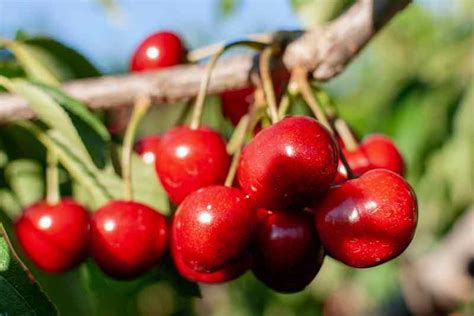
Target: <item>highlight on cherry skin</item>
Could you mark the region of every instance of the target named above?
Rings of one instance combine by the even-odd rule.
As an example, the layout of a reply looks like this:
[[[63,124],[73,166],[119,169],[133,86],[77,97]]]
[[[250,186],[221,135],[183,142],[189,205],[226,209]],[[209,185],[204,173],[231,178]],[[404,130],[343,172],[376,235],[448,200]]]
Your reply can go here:
[[[358,178],[350,180],[341,185],[331,188],[322,200],[314,204],[316,227],[322,243],[329,255],[351,267],[364,268],[379,265],[400,255],[409,245],[414,235],[417,222],[417,202],[416,197],[411,187],[402,177],[395,173],[384,169],[375,169],[367,172]]]
[[[186,49],[179,35],[170,31],[162,31],[151,34],[141,42],[132,55],[130,62],[130,70],[133,72],[137,72],[164,68],[180,64],[185,60]]]
[[[256,223],[256,216],[254,207],[250,200],[239,189],[222,186],[210,186],[191,193],[181,204],[174,215],[171,237],[175,256],[179,254],[178,260],[183,262],[188,268],[198,272],[212,273],[226,268],[240,260],[245,256],[254,235]]]
[[[90,255],[104,272],[113,277],[126,279],[135,277],[145,272],[159,262],[166,249],[168,240],[168,230],[166,218],[155,210],[141,203],[130,201],[113,200],[109,202],[97,210],[93,215],[91,220],[90,241]]]
[[[227,152],[225,142],[221,135],[212,129],[203,126],[199,128],[195,129],[183,125],[171,129],[162,135],[161,139],[158,145],[156,153],[155,168],[161,183],[167,193],[169,198],[174,204],[179,205],[187,195],[199,189],[207,186],[223,184],[227,175],[230,162],[230,157]]]
[[[144,137],[143,137],[137,141],[134,145],[134,151],[141,156],[144,162],[148,164],[154,165],[156,158],[159,143],[162,137],[158,135],[149,135]]]
[[[336,174],[338,162],[338,149],[335,141],[327,129],[314,119],[306,116],[290,116],[261,131],[247,144],[242,153],[237,172],[238,181],[241,188],[258,206],[272,210],[279,210],[308,205],[319,196],[328,190]]]
[[[86,210],[80,205],[70,198],[63,198],[58,203],[49,205],[45,200],[38,201],[24,210],[20,218],[16,220],[14,227],[17,238],[22,248],[30,260],[34,263],[41,269],[47,272],[56,273],[63,272],[73,268],[85,259],[87,252],[89,225],[89,216]]]
[[[276,291],[286,293],[292,293],[301,291],[313,281],[322,266],[325,254],[313,223],[313,214],[306,212],[273,212],[263,209],[258,209],[259,220],[254,245],[252,250],[253,258],[252,271],[257,278],[269,287]]]

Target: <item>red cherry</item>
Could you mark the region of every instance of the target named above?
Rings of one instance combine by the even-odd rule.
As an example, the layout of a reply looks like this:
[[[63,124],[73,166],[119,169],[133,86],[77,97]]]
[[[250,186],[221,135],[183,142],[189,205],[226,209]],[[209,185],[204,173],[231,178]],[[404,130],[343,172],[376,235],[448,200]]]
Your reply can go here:
[[[313,217],[308,213],[298,213],[272,212],[262,219],[257,229],[255,246],[253,250],[253,265],[252,269],[257,278],[274,290],[281,292],[297,292],[303,290],[315,277],[319,271],[324,259],[324,251],[315,230]]]
[[[165,250],[167,242],[167,225],[165,217],[149,207],[133,201],[111,201],[94,213],[91,221],[90,248],[91,255],[103,271],[111,276],[119,278],[129,278],[137,276],[149,269],[161,258]]]
[[[182,63],[185,57],[186,49],[179,36],[175,33],[168,31],[162,31],[150,35],[142,41],[135,51],[130,62],[130,70],[134,72],[138,72],[147,70],[158,69],[176,65]]]
[[[150,135],[145,137],[144,137],[137,141],[134,146],[134,150],[142,157],[145,163],[150,164],[154,164],[159,142],[160,142],[161,138],[159,135]]]
[[[237,173],[239,183],[244,192],[248,193],[258,206],[274,210],[281,210],[291,206],[309,202],[328,189],[334,178],[337,170],[338,154],[337,146],[330,134],[322,125],[312,118],[301,116],[292,116],[285,119],[259,132],[255,137],[243,150]]]
[[[355,176],[359,176],[368,171],[369,170],[380,168],[392,171],[402,176],[404,175],[404,161],[401,154],[391,139],[386,136],[378,134],[373,134],[364,138],[363,140],[355,150],[349,151],[343,148],[343,152]],[[337,184],[343,183],[347,178],[347,173],[341,162],[339,164],[338,169],[338,173],[334,182]]]
[[[230,90],[225,92],[221,94],[221,102],[223,114],[226,117],[231,121],[234,126],[238,124],[241,118],[248,112],[249,108],[253,101],[253,94],[256,88],[252,87],[246,87],[241,89],[235,90]]]
[[[333,187],[319,203],[314,207],[316,214],[316,227],[323,245],[331,256],[352,267],[363,268],[381,264],[396,257],[406,249],[413,237],[417,222],[417,203],[415,194],[408,183],[400,176],[390,171],[383,169],[375,169],[363,174],[360,178],[349,180],[340,186]]]
[[[190,281],[212,284],[228,282],[237,278],[247,271],[250,267],[251,263],[251,257],[247,254],[226,266],[214,272],[199,272],[192,269],[186,265],[181,256],[179,251],[175,250],[177,249],[173,238],[170,247],[175,266],[179,274]]]
[[[172,129],[163,135],[160,143],[158,147],[155,166],[157,173],[164,188],[168,194],[171,201],[177,204],[181,203],[188,194],[206,186],[224,183],[229,168],[230,158],[226,151],[226,146],[222,137],[216,132],[206,127],[202,127],[194,130],[186,126],[180,126]]]
[[[175,215],[172,227],[172,241],[185,264],[194,271],[203,272],[215,272],[226,267],[242,258],[250,243],[253,236],[256,219],[255,211],[251,202],[239,189],[221,186],[211,186],[196,191],[188,196],[179,207]]]
[[[239,89],[226,91],[221,94],[221,103],[223,115],[229,119],[235,127],[239,123],[240,119],[248,112],[250,106],[253,102],[255,89],[254,87],[246,87]],[[283,80],[275,85],[275,95],[278,103],[284,91],[287,80]],[[255,133],[257,133],[260,129],[260,127],[257,127]]]
[[[364,138],[361,144],[362,149],[370,163],[371,169],[380,168],[389,170],[394,172],[402,176],[404,175],[404,161],[402,156],[396,146],[391,139],[386,136],[378,134],[374,134],[368,136]]]
[[[21,217],[15,222],[15,231],[19,242],[28,257],[42,270],[53,273],[62,272],[71,269],[82,261],[85,257],[87,250],[87,240],[89,228],[89,216],[86,210],[80,205],[71,199],[66,198],[61,200],[56,204],[50,205],[45,201],[40,201],[32,205],[25,209]]]

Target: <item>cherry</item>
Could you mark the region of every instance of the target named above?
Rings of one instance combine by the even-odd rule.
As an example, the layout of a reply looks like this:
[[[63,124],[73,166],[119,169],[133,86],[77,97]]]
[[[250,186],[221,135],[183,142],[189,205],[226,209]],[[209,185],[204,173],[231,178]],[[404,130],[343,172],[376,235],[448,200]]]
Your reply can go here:
[[[190,281],[212,284],[228,282],[237,278],[247,271],[251,265],[251,257],[247,254],[226,266],[214,272],[202,272],[196,271],[186,265],[181,256],[179,251],[176,250],[176,246],[173,238],[170,247],[175,266],[179,274]]]
[[[28,257],[40,268],[45,271],[52,273],[62,272],[71,269],[82,261],[85,257],[87,250],[87,240],[89,228],[89,216],[86,210],[80,205],[71,199],[66,198],[60,200],[57,204],[51,205],[44,201],[40,201],[26,208],[21,216],[15,223],[15,231],[19,242]]]
[[[162,31],[150,35],[142,41],[135,51],[130,62],[130,70],[134,72],[138,72],[147,70],[158,69],[176,65],[182,63],[185,57],[186,49],[180,37],[176,33],[168,31]]]
[[[175,215],[172,227],[172,242],[176,249],[175,253],[180,254],[180,260],[191,269],[198,272],[215,272],[224,268],[241,259],[248,247],[252,239],[256,222],[256,215],[251,201],[239,189],[221,186],[210,186],[191,193],[180,205]]]
[[[156,155],[158,147],[159,141],[160,143],[161,137],[158,135],[151,135],[144,137],[137,141],[134,146],[134,150],[142,157],[145,163],[150,164],[154,164],[156,159]]]
[[[155,165],[157,173],[164,188],[168,194],[171,201],[177,204],[181,203],[187,195],[196,190],[206,186],[224,183],[229,168],[230,158],[226,151],[226,146],[222,137],[216,132],[206,127],[201,127],[197,129],[192,129],[186,126],[179,126],[170,130],[163,135],[160,143],[157,149],[157,155]]]
[[[402,176],[404,175],[404,161],[402,156],[396,146],[391,139],[386,136],[378,134],[374,134],[368,136],[364,138],[360,146],[367,157],[370,163],[372,169],[379,168],[386,169],[394,172]]]
[[[259,132],[255,137],[243,150],[237,173],[239,183],[243,191],[250,195],[258,206],[274,210],[281,210],[291,206],[307,203],[328,189],[334,178],[337,170],[338,154],[337,146],[330,134],[322,125],[312,118],[301,116],[292,116],[285,119]]]
[[[402,156],[396,146],[391,139],[386,136],[378,134],[373,134],[364,138],[357,148],[353,152],[343,148],[343,152],[355,176],[361,175],[369,170],[379,168],[390,170],[402,176],[404,175],[404,161]],[[340,163],[338,169],[338,174],[334,183],[342,183],[347,177],[346,169]]]
[[[365,173],[359,178],[349,180],[340,186],[336,186],[329,190],[324,199],[315,206],[316,227],[323,245],[330,255],[336,259],[352,267],[365,268],[381,264],[398,256],[407,248],[413,237],[417,222],[417,203],[415,194],[408,183],[400,175],[384,169],[374,169]]]
[[[227,91],[221,94],[221,103],[223,114],[226,117],[231,121],[234,126],[238,124],[241,118],[248,112],[249,108],[253,101],[253,94],[256,88],[252,87],[247,87],[240,89]]]
[[[324,259],[324,251],[314,227],[312,214],[304,213],[271,212],[262,218],[257,229],[255,246],[253,250],[253,265],[252,270],[257,278],[274,290],[281,292],[297,292],[303,290],[315,277],[319,271]]]
[[[104,205],[93,214],[91,222],[90,241],[90,248],[91,256],[105,273],[115,278],[129,278],[137,276],[152,267],[163,256],[167,243],[167,225],[165,217],[146,205],[136,202],[115,200]]]

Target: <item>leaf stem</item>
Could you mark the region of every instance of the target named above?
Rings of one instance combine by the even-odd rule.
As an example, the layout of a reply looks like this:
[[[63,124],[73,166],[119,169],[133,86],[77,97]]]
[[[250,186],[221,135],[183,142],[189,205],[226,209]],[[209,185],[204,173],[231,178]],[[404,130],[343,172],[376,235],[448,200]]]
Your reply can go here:
[[[54,205],[58,203],[60,199],[59,187],[58,174],[58,158],[56,154],[52,151],[48,151],[47,154],[46,182],[46,189],[47,191],[46,196],[46,200],[49,205]]]
[[[139,123],[146,113],[149,108],[151,104],[150,96],[146,95],[147,96],[141,96],[136,99],[133,111],[128,125],[124,137],[122,153],[122,175],[124,187],[124,196],[125,200],[133,200],[132,173],[131,163],[132,151],[133,144]]]

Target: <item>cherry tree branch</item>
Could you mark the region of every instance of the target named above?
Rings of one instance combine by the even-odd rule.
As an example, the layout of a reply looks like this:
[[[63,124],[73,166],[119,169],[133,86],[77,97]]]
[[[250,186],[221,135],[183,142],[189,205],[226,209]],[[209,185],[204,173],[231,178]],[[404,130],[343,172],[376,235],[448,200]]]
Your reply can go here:
[[[345,67],[377,32],[383,26],[398,12],[407,6],[410,0],[359,0],[338,18],[324,27],[307,31],[290,43],[284,52],[281,60],[274,60],[271,69],[272,74],[276,79],[286,76],[288,70],[302,66],[312,73],[315,80],[328,80],[341,72]],[[132,105],[137,96],[147,94],[151,96],[156,103],[168,103],[181,100],[186,100],[197,95],[205,68],[203,64],[195,65],[182,65],[162,70],[142,73],[107,76],[68,82],[63,85],[65,92],[87,104],[91,109],[98,110]],[[221,60],[216,66],[212,74],[208,90],[209,94],[216,94],[226,90],[240,88],[248,85],[251,81],[251,76],[258,64],[254,55],[240,55]],[[0,96],[0,122],[34,118],[33,113],[23,99],[3,92]]]

